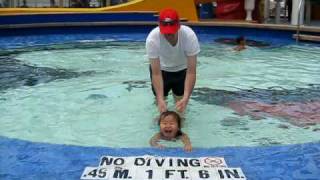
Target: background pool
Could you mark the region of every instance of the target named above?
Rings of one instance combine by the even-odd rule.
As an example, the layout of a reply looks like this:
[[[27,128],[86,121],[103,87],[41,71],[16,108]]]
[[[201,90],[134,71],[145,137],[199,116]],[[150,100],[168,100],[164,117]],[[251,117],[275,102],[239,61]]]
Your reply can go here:
[[[87,146],[128,147],[149,147],[148,140],[158,129],[153,119],[158,115],[150,87],[148,64],[143,41],[129,41],[124,37],[117,39],[113,38],[88,40],[83,39],[75,42],[55,43],[47,45],[32,44],[28,47],[6,47],[1,50],[1,76],[0,110],[1,121],[0,136],[41,142]],[[261,102],[275,103],[319,100],[320,88],[319,81],[320,55],[318,46],[292,44],[285,46],[277,44],[262,48],[250,47],[246,50],[241,52],[232,51],[232,46],[214,42],[217,37],[213,36],[200,44],[202,50],[199,56],[197,83],[186,113],[186,120],[183,130],[190,135],[194,147],[249,146],[292,144],[319,141],[319,124],[315,123],[308,125],[299,126],[290,118],[265,114],[257,118],[251,114],[239,114],[233,109],[229,107],[229,103],[240,99]],[[174,107],[171,96],[168,101],[170,109]]]

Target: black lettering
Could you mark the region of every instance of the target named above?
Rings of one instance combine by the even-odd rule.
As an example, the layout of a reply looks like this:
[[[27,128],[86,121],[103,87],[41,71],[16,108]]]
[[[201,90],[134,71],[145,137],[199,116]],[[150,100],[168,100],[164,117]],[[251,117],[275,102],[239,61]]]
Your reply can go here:
[[[148,160],[147,158],[147,164],[145,165],[150,166],[151,161],[150,163],[151,160],[150,157]]]
[[[185,166],[183,167],[188,167],[188,160],[186,159],[177,159],[177,165],[178,167]]]
[[[145,163],[145,159],[143,158],[136,158],[134,162],[134,165],[139,166],[143,166]]]
[[[110,165],[112,164],[113,160],[113,158],[110,158],[110,159],[107,157],[102,157],[101,162],[100,160],[100,165],[98,166],[103,166],[105,163],[105,166]]]
[[[102,168],[100,169],[99,169],[98,173],[98,177],[101,178],[105,178],[107,174],[107,169],[106,168]]]
[[[124,159],[122,158],[118,158],[114,160],[114,164],[117,165],[123,165],[124,163]]]
[[[218,170],[218,171],[220,178],[224,179],[224,175],[222,171],[223,170]]]
[[[97,169],[95,169],[91,171],[87,174],[89,175],[93,177],[93,178],[97,176]]]
[[[173,165],[173,161],[170,157],[169,162],[169,166],[172,167]]]
[[[171,177],[169,176],[174,174],[172,172],[176,171],[174,170],[165,170],[165,178],[167,179]]]
[[[210,177],[210,176],[207,170],[199,170],[199,177],[203,179],[206,179]]]
[[[129,170],[127,169],[122,169],[124,170],[120,169],[115,169],[113,176],[113,178],[121,178],[125,179],[130,178],[128,179],[132,178],[129,176]]]
[[[233,169],[233,173],[230,169],[226,169],[224,170],[227,177],[229,178],[233,177],[231,178],[240,178],[240,176],[237,170],[238,169]]]
[[[190,165],[194,167],[199,167],[200,165],[200,163],[198,159],[190,159],[189,162]]]
[[[186,177],[185,172],[186,174],[187,170],[177,170],[177,172],[180,172],[181,178],[186,179],[188,179],[188,177]]]
[[[148,179],[152,179],[153,177],[153,170],[149,170],[145,171],[148,173]]]
[[[162,167],[162,166],[165,161],[165,159],[160,159],[162,160],[156,159],[155,160],[155,161],[158,166]]]

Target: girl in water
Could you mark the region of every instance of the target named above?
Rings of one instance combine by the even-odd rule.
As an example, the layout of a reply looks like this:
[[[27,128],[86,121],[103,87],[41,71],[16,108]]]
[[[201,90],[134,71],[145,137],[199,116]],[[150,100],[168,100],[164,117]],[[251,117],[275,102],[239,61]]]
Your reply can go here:
[[[183,142],[184,146],[184,150],[188,152],[192,151],[192,146],[189,138],[187,134],[186,134],[181,131],[181,118],[178,113],[177,113],[173,111],[168,111],[161,113],[158,123],[160,127],[160,132],[156,133],[150,140],[150,145],[156,147],[160,148],[164,148],[165,146],[159,143],[160,140],[174,141],[179,139]]]

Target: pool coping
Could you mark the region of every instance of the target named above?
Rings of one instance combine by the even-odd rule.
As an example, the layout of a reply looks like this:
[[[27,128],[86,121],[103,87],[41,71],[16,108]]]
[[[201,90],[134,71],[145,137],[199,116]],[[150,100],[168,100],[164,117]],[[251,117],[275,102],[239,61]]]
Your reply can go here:
[[[140,26],[147,25],[157,25],[157,22],[143,21],[113,21],[111,22],[65,22],[47,23],[43,23],[21,24],[4,24],[0,25],[0,29],[5,29],[26,28],[49,27],[71,27],[78,26],[76,27],[83,26],[113,26],[132,25],[136,25]],[[236,22],[206,21],[202,21],[204,22],[182,22],[182,24],[194,26],[215,26],[230,27],[253,28],[264,29],[281,30],[296,31],[298,27],[294,25],[274,24],[262,24],[247,22],[238,21]],[[309,32],[320,33],[320,27],[302,25],[299,27],[300,31]]]

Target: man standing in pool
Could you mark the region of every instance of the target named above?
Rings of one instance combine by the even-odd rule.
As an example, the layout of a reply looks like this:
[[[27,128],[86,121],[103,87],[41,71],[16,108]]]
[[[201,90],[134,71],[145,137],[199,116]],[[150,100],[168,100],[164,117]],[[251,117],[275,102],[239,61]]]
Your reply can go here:
[[[167,105],[165,99],[168,95],[169,91],[172,90],[176,105],[176,110],[180,112],[184,112],[190,97],[196,81],[196,73],[197,55],[200,51],[200,49],[197,37],[193,30],[189,27],[184,25],[180,25],[179,14],[173,9],[168,8],[161,11],[159,15],[159,26],[153,29],[149,34],[146,40],[146,47],[147,55],[150,61],[150,75],[152,83],[152,90],[156,98],[158,109],[161,113],[167,111]]]

